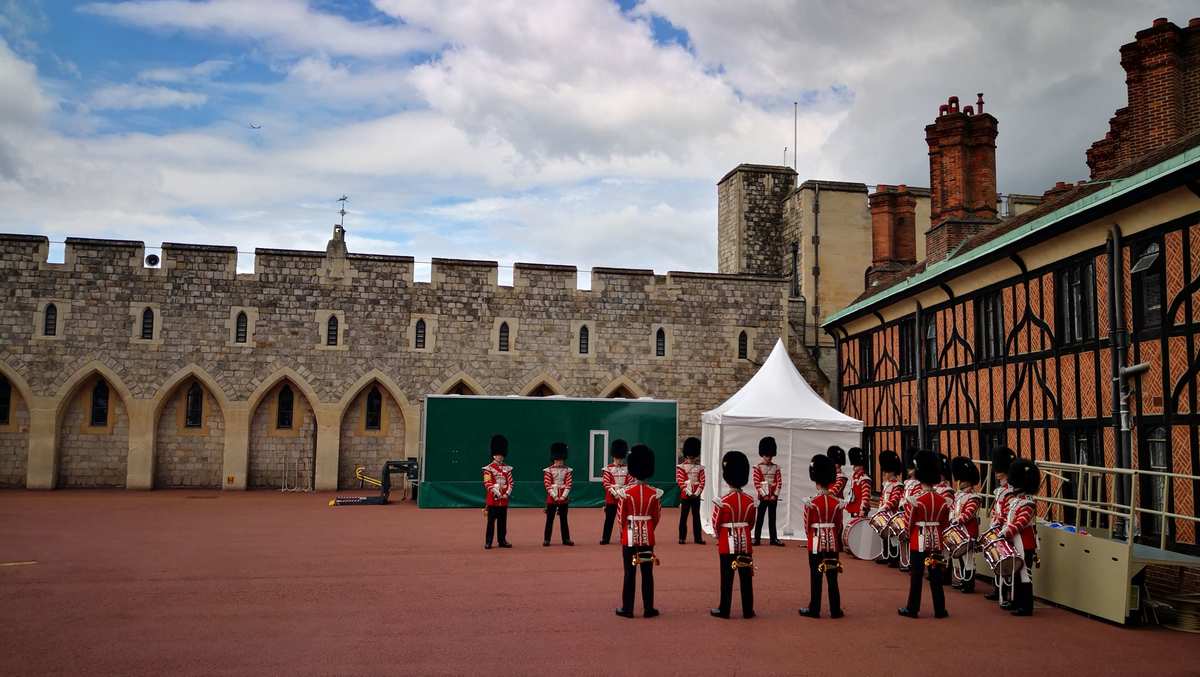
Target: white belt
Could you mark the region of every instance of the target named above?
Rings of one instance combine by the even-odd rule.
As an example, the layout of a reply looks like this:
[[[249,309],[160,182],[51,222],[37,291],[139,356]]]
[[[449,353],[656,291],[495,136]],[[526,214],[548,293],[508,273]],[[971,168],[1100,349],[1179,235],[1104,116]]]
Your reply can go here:
[[[921,527],[935,527],[940,526],[940,522],[921,521],[916,523],[916,526]]]
[[[652,519],[651,516],[627,516],[627,520],[632,521],[649,521]]]
[[[832,528],[836,527],[836,523],[814,523],[812,526],[815,528]]]
[[[724,523],[723,526],[732,528],[749,527],[749,523],[745,522],[730,522],[728,523]]]

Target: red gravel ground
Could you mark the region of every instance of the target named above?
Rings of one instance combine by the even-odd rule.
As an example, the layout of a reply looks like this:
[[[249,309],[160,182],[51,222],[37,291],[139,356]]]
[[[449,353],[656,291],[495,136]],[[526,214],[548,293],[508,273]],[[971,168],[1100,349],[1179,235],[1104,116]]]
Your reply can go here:
[[[756,584],[758,618],[725,621],[707,616],[716,601],[717,559],[714,546],[675,545],[673,509],[659,528],[661,565],[656,571],[659,619],[616,618],[620,580],[618,546],[599,547],[600,510],[571,511],[576,547],[542,547],[539,510],[513,510],[509,520],[514,550],[482,550],[483,515],[477,510],[418,510],[410,504],[329,508],[328,495],[175,491],[146,492],[0,492],[0,562],[37,561],[33,565],[0,566],[0,675],[82,674],[141,675],[457,674],[648,675],[685,674],[931,674],[1172,675],[1200,675],[1200,643],[1194,635],[1163,630],[1122,628],[1056,608],[1039,608],[1034,618],[1012,618],[981,597],[948,590],[949,620],[932,620],[927,592],[922,620],[897,617],[908,579],[893,570],[850,559],[841,583],[847,618],[804,619],[795,613],[807,597],[806,551],[801,547],[761,548]]]

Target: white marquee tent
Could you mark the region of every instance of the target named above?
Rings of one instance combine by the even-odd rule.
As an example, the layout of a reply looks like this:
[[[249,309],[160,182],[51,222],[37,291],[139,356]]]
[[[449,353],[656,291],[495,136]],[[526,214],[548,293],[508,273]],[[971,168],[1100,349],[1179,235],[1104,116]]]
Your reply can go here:
[[[713,501],[728,490],[721,480],[720,459],[727,450],[741,450],[749,457],[752,465],[759,461],[757,454],[759,440],[766,436],[775,437],[778,449],[776,462],[780,465],[784,480],[777,517],[780,538],[804,540],[803,515],[804,501],[816,493],[808,474],[810,459],[835,444],[845,448],[860,445],[863,423],[829,406],[808,384],[794,366],[780,339],[761,368],[739,391],[718,407],[702,414],[702,458],[709,480],[703,494],[701,514],[705,530],[712,535],[711,516]],[[747,493],[756,496],[752,486],[747,485]]]

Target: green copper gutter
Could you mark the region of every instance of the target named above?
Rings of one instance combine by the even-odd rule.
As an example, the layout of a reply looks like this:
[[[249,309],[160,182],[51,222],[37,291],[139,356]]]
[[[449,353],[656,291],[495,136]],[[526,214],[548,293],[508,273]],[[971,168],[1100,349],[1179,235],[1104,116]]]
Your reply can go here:
[[[986,244],[962,255],[933,263],[920,273],[875,295],[862,300],[843,309],[826,318],[820,325],[825,328],[851,317],[890,298],[899,297],[933,279],[959,268],[1061,221],[1103,204],[1185,168],[1200,163],[1200,145],[1131,176],[1115,180],[1107,187],[1024,224]]]

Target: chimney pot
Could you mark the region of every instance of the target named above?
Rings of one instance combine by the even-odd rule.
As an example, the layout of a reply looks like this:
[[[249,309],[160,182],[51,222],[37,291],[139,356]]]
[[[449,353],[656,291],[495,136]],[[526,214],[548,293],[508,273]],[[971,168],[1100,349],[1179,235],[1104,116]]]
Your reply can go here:
[[[984,106],[983,93],[979,92],[977,95],[976,109],[978,113],[982,115],[984,112]]]
[[[967,115],[969,116],[973,116],[974,114],[974,110],[972,106],[968,105],[963,108],[963,112]]]
[[[1169,22],[1168,18],[1160,17],[1153,20],[1153,26],[1156,27],[1165,25]]]

